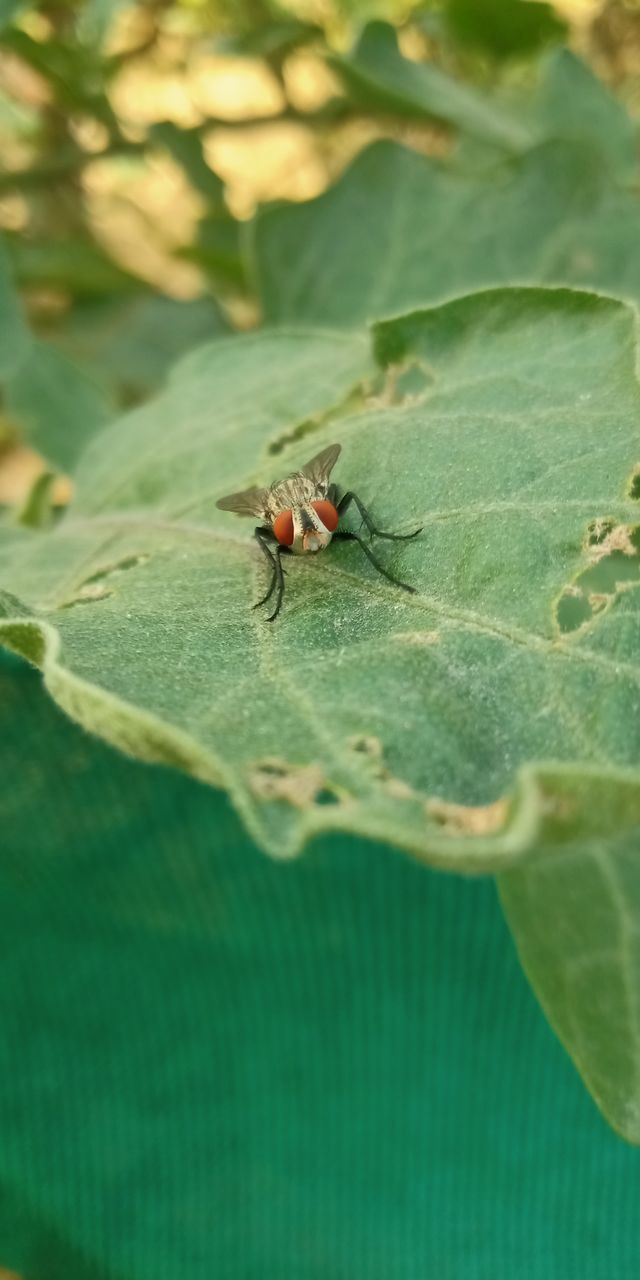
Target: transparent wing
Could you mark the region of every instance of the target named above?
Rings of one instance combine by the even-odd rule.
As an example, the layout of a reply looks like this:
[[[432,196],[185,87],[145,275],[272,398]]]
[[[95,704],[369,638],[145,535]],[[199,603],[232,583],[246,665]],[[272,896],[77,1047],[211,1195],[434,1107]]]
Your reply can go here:
[[[269,490],[265,488],[252,487],[246,490],[223,497],[216,502],[216,506],[220,509],[233,512],[240,515],[264,518]]]
[[[300,474],[310,479],[314,484],[323,485],[327,483],[333,468],[341,451],[340,443],[328,446],[316,455],[301,469]]]

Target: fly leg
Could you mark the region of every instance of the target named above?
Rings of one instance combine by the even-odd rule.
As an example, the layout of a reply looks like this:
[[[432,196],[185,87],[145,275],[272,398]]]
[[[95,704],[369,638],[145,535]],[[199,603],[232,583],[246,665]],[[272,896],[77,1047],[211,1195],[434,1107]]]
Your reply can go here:
[[[277,572],[275,555],[269,544],[271,540],[271,531],[262,527],[256,527],[254,531],[254,535],[272,571],[270,585],[266,594],[252,607],[255,609],[266,603],[272,595],[277,579]]]
[[[350,541],[356,541],[368,559],[379,573],[389,581],[394,584],[411,593],[415,593],[415,588],[409,584],[403,582],[390,573],[380,562],[367,544],[357,533],[346,530],[340,530],[333,534],[333,540]],[[398,535],[382,535],[394,537]]]
[[[272,614],[267,617],[267,622],[273,622],[279,614],[282,605],[284,593],[284,572],[281,561],[281,555],[288,551],[288,548],[278,544],[275,554],[276,586],[276,605]]]
[[[376,527],[368,510],[357,495],[351,491],[347,491],[340,500],[337,509],[340,516],[344,515],[352,502],[356,505],[364,523],[371,536],[376,536],[391,540],[408,540],[414,538],[422,531],[422,526],[409,534],[401,534],[383,531]]]
[[[284,591],[284,573],[281,562],[281,555],[289,549],[276,543],[273,550],[273,536],[270,530],[259,526],[254,530],[254,535],[265,556],[272,570],[270,585],[266,593],[253,607],[257,608],[266,603],[276,590],[276,606],[274,611],[266,620],[270,622],[276,618],[281,608]]]

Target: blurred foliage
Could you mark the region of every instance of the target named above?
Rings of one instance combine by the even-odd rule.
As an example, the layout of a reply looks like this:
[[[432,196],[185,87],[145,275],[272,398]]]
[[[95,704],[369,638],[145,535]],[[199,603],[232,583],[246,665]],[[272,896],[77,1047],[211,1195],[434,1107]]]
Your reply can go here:
[[[53,349],[78,364],[110,404],[137,402],[158,387],[174,359],[198,341],[287,309],[263,292],[263,280],[273,267],[268,253],[257,262],[263,223],[251,221],[258,204],[293,199],[293,226],[317,225],[312,199],[332,184],[367,145],[383,137],[434,157],[436,187],[446,187],[455,168],[476,172],[509,156],[526,171],[532,147],[558,135],[601,144],[609,163],[631,175],[635,161],[634,125],[615,99],[601,91],[582,63],[540,62],[547,50],[567,38],[634,101],[633,49],[638,45],[638,8],[629,0],[561,0],[556,7],[541,0],[202,0],[84,0],[48,0],[43,4],[4,0],[0,4],[0,144],[5,162],[0,177],[0,232],[33,329]],[[32,438],[42,396],[34,391],[35,415],[24,400],[32,380],[23,374],[20,394],[6,390],[4,420]],[[372,217],[385,216],[379,193],[372,195]],[[20,342],[24,324],[15,313],[12,342]],[[42,384],[56,364],[43,358]],[[623,243],[636,232],[631,214]],[[297,272],[297,231],[292,243]]]
[[[446,12],[447,22],[453,36],[461,42],[497,58],[506,58],[533,53],[550,42],[562,38],[566,33],[566,27],[550,4],[540,3],[536,0],[516,0],[511,4],[505,4],[503,0],[449,0]]]
[[[310,0],[200,0],[129,2],[125,0],[52,0],[36,6],[4,0],[0,8],[0,140],[7,163],[0,177],[0,226],[4,226],[15,271],[38,327],[90,300],[119,295],[131,300],[156,292],[191,297],[213,292],[236,324],[253,319],[238,213],[252,212],[253,174],[269,165],[270,128],[290,126],[291,169],[300,171],[294,192],[274,174],[272,194],[317,195],[365,143],[382,134],[404,141],[414,121],[432,122],[420,145],[435,152],[451,145],[451,129],[469,133],[496,147],[520,150],[527,140],[527,126],[517,111],[505,112],[500,93],[530,79],[535,54],[567,33],[565,22],[550,4],[529,0]],[[260,135],[246,155],[246,190],[238,194],[223,157],[216,172],[216,158],[235,132],[239,144],[257,128]],[[592,7],[591,39],[600,39],[599,60],[609,57],[612,23],[626,6],[619,3]],[[155,193],[149,201],[144,175]]]
[[[513,269],[530,278],[516,201],[524,199],[537,145],[559,136],[601,146],[604,164],[633,184],[635,132],[629,116],[579,61],[548,60],[546,51],[568,36],[567,14],[575,19],[569,38],[633,100],[633,50],[638,41],[638,10],[631,2],[551,4],[532,0],[334,0],[142,0],[48,0],[40,5],[3,0],[0,4],[0,144],[5,162],[0,177],[0,231],[37,345],[28,336],[14,295],[6,302],[13,319],[2,362],[15,371],[4,392],[3,439],[14,439],[16,429],[42,449],[40,426],[47,399],[63,413],[77,363],[78,400],[88,422],[102,421],[107,405],[138,403],[159,387],[174,359],[201,340],[287,312],[288,287],[277,279],[290,253],[293,281],[305,256],[306,234],[321,237],[323,216],[313,203],[370,143],[385,138],[431,157],[435,169],[421,171],[432,200],[431,217],[459,218],[460,261],[483,241],[478,217],[464,237],[465,205],[451,188],[455,171],[464,171],[489,222],[504,220],[505,266],[496,281]],[[605,193],[606,181],[587,162],[590,180],[604,189],[593,210],[587,240],[609,216],[621,223],[620,254],[637,234],[632,194]],[[550,214],[575,227],[577,201],[588,201],[583,174],[571,194],[562,183],[546,201]],[[561,277],[618,286],[620,269],[591,270],[592,240]],[[512,208],[492,200],[487,164],[511,164]],[[366,190],[359,197],[367,200],[374,227],[395,191]],[[336,240],[335,262],[358,258],[350,221]],[[273,219],[269,209],[254,222],[256,206],[284,198],[294,203]],[[543,245],[551,232],[543,208],[532,237]],[[24,343],[24,364],[16,373],[13,347]],[[305,295],[312,312],[319,282],[313,278]],[[586,166],[573,154],[567,166],[582,175]],[[81,438],[70,431],[70,462]],[[366,306],[366,288],[354,308],[359,315]],[[359,190],[358,168],[346,181]],[[341,203],[341,186],[326,198]]]

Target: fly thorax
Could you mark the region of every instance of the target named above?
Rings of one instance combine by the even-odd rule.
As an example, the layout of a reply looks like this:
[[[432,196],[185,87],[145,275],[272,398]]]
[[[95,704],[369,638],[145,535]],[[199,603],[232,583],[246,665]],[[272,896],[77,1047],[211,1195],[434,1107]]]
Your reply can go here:
[[[331,531],[327,529],[316,512],[309,506],[294,508],[293,514],[294,526],[294,541],[292,549],[298,553],[311,553],[319,551],[327,547],[331,541],[332,535]]]

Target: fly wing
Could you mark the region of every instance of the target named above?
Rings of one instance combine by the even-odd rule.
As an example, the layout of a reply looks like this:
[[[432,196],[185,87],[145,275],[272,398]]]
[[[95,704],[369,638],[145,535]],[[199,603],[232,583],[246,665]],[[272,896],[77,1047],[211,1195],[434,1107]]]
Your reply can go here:
[[[340,443],[328,446],[316,455],[301,469],[300,474],[311,480],[314,485],[321,486],[326,486],[333,468],[341,451]]]
[[[240,515],[264,518],[266,510],[269,491],[267,488],[260,488],[255,487],[223,497],[216,502],[216,506],[220,509],[233,512]]]

